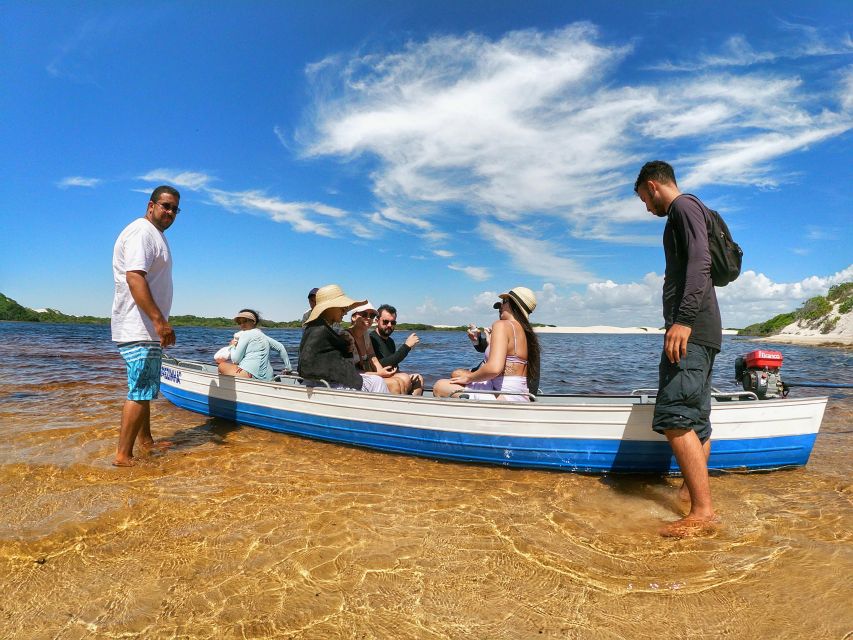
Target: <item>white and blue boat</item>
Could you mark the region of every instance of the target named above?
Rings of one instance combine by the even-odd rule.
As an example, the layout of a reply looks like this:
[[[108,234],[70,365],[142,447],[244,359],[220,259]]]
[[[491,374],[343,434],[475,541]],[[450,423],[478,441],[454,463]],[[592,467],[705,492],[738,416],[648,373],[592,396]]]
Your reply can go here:
[[[161,373],[161,393],[176,406],[205,416],[220,418],[251,426],[332,442],[367,447],[384,451],[458,461],[591,473],[632,472],[679,472],[667,440],[651,430],[655,391],[639,391],[623,395],[539,395],[531,404],[449,398],[398,396],[307,386],[296,376],[283,375],[270,382],[219,375],[214,365],[164,358]],[[760,400],[750,392],[714,393],[712,408],[713,435],[709,468],[719,470],[765,470],[804,466],[808,462],[827,403],[827,397],[813,397]]]

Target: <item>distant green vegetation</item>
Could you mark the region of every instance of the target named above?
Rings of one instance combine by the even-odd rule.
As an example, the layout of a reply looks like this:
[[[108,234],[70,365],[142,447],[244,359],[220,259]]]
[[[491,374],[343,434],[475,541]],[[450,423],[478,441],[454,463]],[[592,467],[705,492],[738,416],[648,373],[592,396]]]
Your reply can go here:
[[[55,310],[38,311],[22,306],[14,300],[0,293],[0,320],[13,321],[42,322],[96,324],[109,324],[109,319],[90,316],[71,316]]]
[[[44,322],[70,324],[110,324],[110,318],[68,315],[56,310],[37,311],[21,305],[14,300],[0,293],[0,321]],[[207,318],[194,315],[172,315],[170,319],[170,324],[175,327],[185,327],[189,326],[219,328],[231,328],[235,326],[233,318],[221,317]],[[402,323],[396,326],[398,331],[464,331],[467,327],[463,326],[455,327],[436,327],[427,324],[413,323]],[[301,320],[296,320],[279,322],[263,319],[262,326],[269,328],[293,328],[297,329],[302,327]],[[346,322],[343,326],[349,326]]]
[[[208,318],[191,315],[172,315],[169,319],[171,325],[176,327],[185,326],[224,328],[234,327],[235,325],[233,318],[220,317]],[[280,322],[273,321],[263,318],[261,322],[261,326],[271,328],[301,328],[302,324],[299,320]]]
[[[853,308],[853,282],[831,286],[826,296],[815,296],[805,301],[798,310],[778,315],[762,323],[753,324],[741,330],[738,335],[766,336],[775,334],[794,322],[799,321],[801,326],[818,330],[824,334],[831,332],[837,324],[841,315],[849,313]],[[837,313],[832,312],[835,304],[839,305]]]

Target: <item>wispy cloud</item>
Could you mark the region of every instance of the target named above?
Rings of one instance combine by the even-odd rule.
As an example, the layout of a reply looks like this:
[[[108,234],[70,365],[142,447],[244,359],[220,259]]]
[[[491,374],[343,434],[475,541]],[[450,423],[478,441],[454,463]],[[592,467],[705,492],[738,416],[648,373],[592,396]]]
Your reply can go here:
[[[593,25],[582,23],[554,31],[515,31],[495,40],[476,35],[442,36],[408,44],[401,52],[322,60],[307,71],[318,89],[314,115],[315,130],[301,134],[308,157],[332,155],[350,158],[367,153],[379,161],[371,179],[378,205],[374,223],[409,230],[432,242],[443,233],[447,208],[454,208],[454,224],[480,229],[480,237],[511,257],[516,266],[533,275],[560,275],[560,282],[590,282],[594,274],[566,251],[574,237],[623,244],[659,243],[659,237],[640,235],[624,226],[649,220],[630,191],[639,164],[662,149],[691,148],[691,154],[673,158],[685,187],[720,184],[774,187],[785,177],[774,172],[776,160],[842,134],[853,127],[853,78],[840,95],[841,111],[832,111],[798,75],[750,68],[748,61],[771,60],[782,53],[755,51],[741,35],[731,38],[718,61],[706,59],[699,69],[658,74],[653,83],[620,83],[618,69],[633,51],[630,43],[604,43]],[[530,233],[528,219],[553,220],[562,232],[545,240]],[[802,50],[819,50],[810,39]]]
[[[853,45],[848,34],[839,35],[826,33],[811,26],[780,21],[780,26],[794,34],[794,40],[777,46],[777,50],[756,51],[742,34],[732,35],[725,41],[718,52],[701,52],[693,58],[682,59],[677,62],[665,61],[650,65],[650,69],[662,71],[679,71],[688,72],[725,67],[743,67],[775,62],[781,59],[796,59],[810,57],[839,55],[853,52]]]
[[[487,268],[476,266],[467,266],[456,264],[450,264],[447,268],[464,273],[473,280],[478,281],[483,281],[489,279],[490,275],[491,275]]]
[[[446,258],[453,257],[454,255],[451,251],[439,249],[433,251],[434,254],[440,257]]]
[[[346,218],[347,213],[342,210],[318,203],[287,202],[258,191],[230,192],[208,188],[207,192],[214,202],[230,210],[241,210],[265,215],[275,222],[282,222],[290,224],[295,231],[303,233],[312,233],[323,236],[336,236],[334,230],[327,223],[320,223],[311,218],[310,214],[338,219]]]
[[[592,279],[593,275],[572,258],[559,255],[558,249],[549,241],[523,235],[519,228],[509,229],[501,225],[483,221],[479,226],[480,235],[485,239],[490,239],[500,249],[509,255],[517,267],[524,272],[555,280],[565,284],[587,283]]]
[[[191,171],[179,171],[161,168],[150,171],[137,179],[152,183],[164,183],[203,194],[212,202],[230,211],[264,216],[275,222],[288,224],[298,233],[310,233],[327,237],[338,237],[344,235],[354,235],[363,239],[375,238],[377,234],[367,217],[351,213],[337,207],[318,202],[289,201],[257,189],[239,191],[216,188],[211,185],[217,180],[206,173]]]
[[[85,177],[79,176],[70,176],[64,178],[57,183],[57,187],[64,189],[71,187],[81,187],[92,188],[101,184],[102,180],[98,178]]]
[[[177,187],[185,188],[196,191],[206,188],[209,184],[215,180],[212,176],[204,173],[189,171],[178,171],[160,168],[151,171],[144,175],[138,177],[139,180],[154,183],[165,183]]]

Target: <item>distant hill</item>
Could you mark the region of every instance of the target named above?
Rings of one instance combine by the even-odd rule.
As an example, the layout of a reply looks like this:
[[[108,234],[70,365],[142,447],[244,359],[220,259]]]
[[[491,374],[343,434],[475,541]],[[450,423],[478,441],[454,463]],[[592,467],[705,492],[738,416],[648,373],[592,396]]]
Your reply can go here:
[[[109,319],[90,316],[72,316],[53,309],[49,309],[37,311],[21,305],[14,300],[0,293],[0,320],[13,321],[43,322],[94,324],[109,324]]]
[[[792,334],[831,335],[840,331],[849,324],[853,315],[853,281],[831,287],[826,296],[816,296],[804,302],[798,310],[778,315],[764,322],[751,325],[739,331],[739,335],[758,336],[762,337],[780,334]]]

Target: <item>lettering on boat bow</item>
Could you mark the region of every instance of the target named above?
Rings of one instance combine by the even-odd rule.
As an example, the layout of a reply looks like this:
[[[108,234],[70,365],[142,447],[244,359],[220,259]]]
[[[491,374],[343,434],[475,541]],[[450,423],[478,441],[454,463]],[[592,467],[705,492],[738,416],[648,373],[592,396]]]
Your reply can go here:
[[[161,378],[168,381],[178,384],[181,384],[181,372],[172,368],[162,365],[161,368]]]

